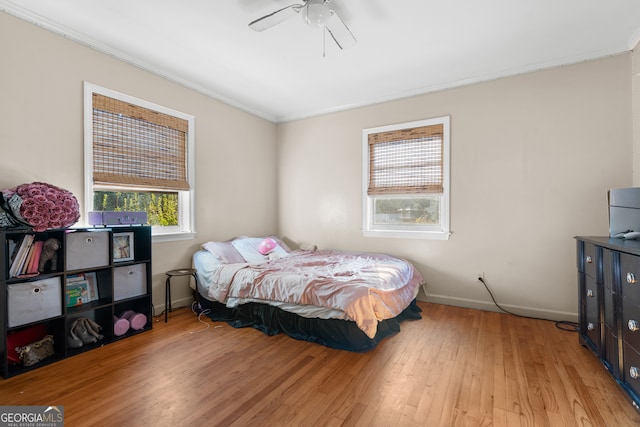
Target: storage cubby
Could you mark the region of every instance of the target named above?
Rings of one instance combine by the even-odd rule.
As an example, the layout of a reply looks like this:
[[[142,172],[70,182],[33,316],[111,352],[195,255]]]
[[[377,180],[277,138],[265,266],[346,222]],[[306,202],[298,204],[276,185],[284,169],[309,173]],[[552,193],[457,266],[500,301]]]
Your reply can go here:
[[[151,300],[147,298],[137,298],[135,299],[131,299],[114,305],[115,310],[115,314],[117,317],[121,317],[123,313],[130,311],[137,313],[148,313],[152,311]],[[151,328],[152,324],[152,319],[150,316],[146,316],[146,321],[141,330],[139,329],[130,328],[125,334],[114,338],[117,339],[125,338],[129,336]]]
[[[85,270],[90,268],[107,266],[111,263],[109,255],[112,235],[108,229],[95,229],[93,230],[70,230],[66,235],[64,250],[65,252],[65,270],[69,271],[78,270]]]
[[[41,330],[43,335],[52,335],[54,340],[54,355],[47,359],[45,363],[50,363],[61,360],[66,357],[65,352],[66,352],[64,336],[64,319],[60,317],[22,327],[9,329],[5,342],[13,342],[15,341],[11,338],[24,333],[28,337],[28,330]],[[6,378],[26,372],[44,365],[44,363],[26,367],[22,366],[18,361],[14,363],[7,363],[3,364],[3,376]],[[18,356],[14,349],[7,348],[6,359],[16,360]],[[19,341],[20,345],[26,344],[25,340]]]
[[[99,332],[103,337],[101,340],[96,338],[96,342],[90,343],[83,343],[79,348],[66,341],[67,352],[67,356],[71,356],[89,350],[96,348],[113,341],[113,327],[105,328],[104,325],[112,325],[112,308],[110,305],[93,310],[81,311],[67,316],[65,329],[68,334],[77,319],[84,318],[88,318],[103,328]],[[64,340],[67,341],[66,335]]]
[[[151,226],[129,226],[46,230],[36,233],[29,229],[0,229],[0,279],[3,288],[0,294],[0,330],[3,336],[0,342],[0,373],[5,379],[45,365],[151,329],[152,323],[151,256]],[[54,342],[54,354],[40,362],[28,367],[22,365],[16,357],[15,347],[35,342],[46,335],[52,335]],[[70,329],[78,319],[88,319],[101,327],[99,332],[103,337],[95,342],[79,343],[70,338]],[[40,272],[29,272],[28,263],[37,264],[35,242],[47,242],[56,250]],[[114,331],[114,321],[125,312],[136,313],[136,329],[131,328],[117,336]],[[24,241],[25,250],[34,252],[33,259],[27,261],[31,255],[22,254],[25,258],[20,273],[16,274],[17,267],[16,260]]]
[[[67,307],[67,314],[73,314],[79,312],[87,311],[104,305],[112,303],[113,287],[113,280],[112,267],[102,269],[79,272],[74,272],[74,274],[69,274],[65,276],[66,284],[72,284],[74,280],[87,281],[92,288],[97,292],[97,299],[82,303],[81,305]]]

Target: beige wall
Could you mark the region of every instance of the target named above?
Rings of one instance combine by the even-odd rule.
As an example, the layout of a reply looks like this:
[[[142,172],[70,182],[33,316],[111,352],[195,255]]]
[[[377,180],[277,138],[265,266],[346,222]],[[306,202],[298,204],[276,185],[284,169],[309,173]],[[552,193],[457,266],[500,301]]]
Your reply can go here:
[[[574,235],[607,235],[608,229],[606,193],[609,188],[632,185],[632,149],[630,55],[620,56],[513,77],[278,125],[279,196],[279,231],[287,238],[328,248],[379,251],[405,257],[414,262],[426,280],[430,300],[457,305],[493,309],[489,295],[476,278],[482,272],[499,302],[515,311],[558,319],[577,319],[577,291]],[[449,241],[367,238],[361,236],[361,129],[433,117],[451,115],[451,237]]]
[[[425,276],[430,300],[452,304],[492,309],[491,299],[475,278],[481,271],[501,304],[527,314],[575,319],[577,308],[574,236],[607,234],[606,190],[631,185],[639,149],[637,112],[632,119],[632,100],[638,112],[639,61],[636,53],[493,81],[279,125],[270,123],[6,14],[0,12],[0,147],[0,188],[41,179],[71,190],[81,200],[83,191],[82,82],[87,81],[196,116],[197,238],[189,241],[153,244],[154,305],[163,308],[164,271],[190,264],[191,253],[205,240],[278,232],[290,241],[316,243],[321,247],[386,252],[411,259]],[[361,129],[450,114],[452,138],[451,240],[441,241],[365,238],[361,236]],[[190,298],[186,288],[173,290],[174,302]]]
[[[243,112],[77,43],[0,12],[0,179],[0,188],[9,188],[24,182],[45,181],[72,191],[83,205],[83,82],[86,81],[196,116],[196,220],[198,236],[195,240],[153,244],[153,269],[154,305],[158,311],[164,307],[164,271],[191,265],[191,255],[203,241],[214,239],[225,239],[244,234],[262,235],[276,233],[276,125]],[[173,286],[174,305],[189,301],[190,293],[185,286]]]

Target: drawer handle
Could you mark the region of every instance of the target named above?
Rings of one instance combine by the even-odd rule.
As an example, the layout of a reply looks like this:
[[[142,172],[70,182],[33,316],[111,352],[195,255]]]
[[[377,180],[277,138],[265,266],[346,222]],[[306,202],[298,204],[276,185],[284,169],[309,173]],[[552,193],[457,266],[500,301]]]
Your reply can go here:
[[[593,291],[592,289],[588,289],[587,292],[587,297],[593,298]]]
[[[592,263],[593,261],[592,262],[592,257],[589,255],[587,255],[586,258],[586,262],[588,263]]]
[[[628,272],[626,276],[627,283],[632,284],[633,284],[637,283],[637,279],[636,279],[634,274],[632,272]]]
[[[632,320],[629,320],[627,325],[629,330],[632,331],[637,331],[639,328],[638,322],[636,320],[630,319]]]
[[[630,367],[629,372],[630,377],[633,379],[638,379],[640,376],[640,369],[639,369],[636,367]]]
[[[595,328],[595,324],[591,322],[589,322],[587,326],[587,328],[589,331],[593,331]]]
[[[89,243],[89,244],[93,242],[93,238],[89,237],[87,237],[85,241],[87,242],[85,243]]]

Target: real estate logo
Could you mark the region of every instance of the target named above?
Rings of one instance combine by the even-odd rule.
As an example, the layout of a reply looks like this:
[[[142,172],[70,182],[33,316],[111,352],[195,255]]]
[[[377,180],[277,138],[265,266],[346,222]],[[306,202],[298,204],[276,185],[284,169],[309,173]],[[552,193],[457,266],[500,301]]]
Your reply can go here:
[[[64,426],[64,406],[0,406],[0,427],[60,427]]]

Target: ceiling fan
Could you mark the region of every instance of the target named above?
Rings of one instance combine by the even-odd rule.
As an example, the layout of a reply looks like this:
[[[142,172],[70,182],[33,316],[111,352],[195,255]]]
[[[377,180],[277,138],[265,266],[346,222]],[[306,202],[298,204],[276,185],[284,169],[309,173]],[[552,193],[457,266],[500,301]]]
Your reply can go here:
[[[317,28],[326,29],[336,43],[342,50],[353,46],[357,41],[347,26],[337,13],[328,6],[331,0],[303,0],[304,4],[293,4],[268,14],[249,23],[249,27],[256,31],[263,31],[276,25],[298,14],[301,14],[305,22],[310,25]]]

